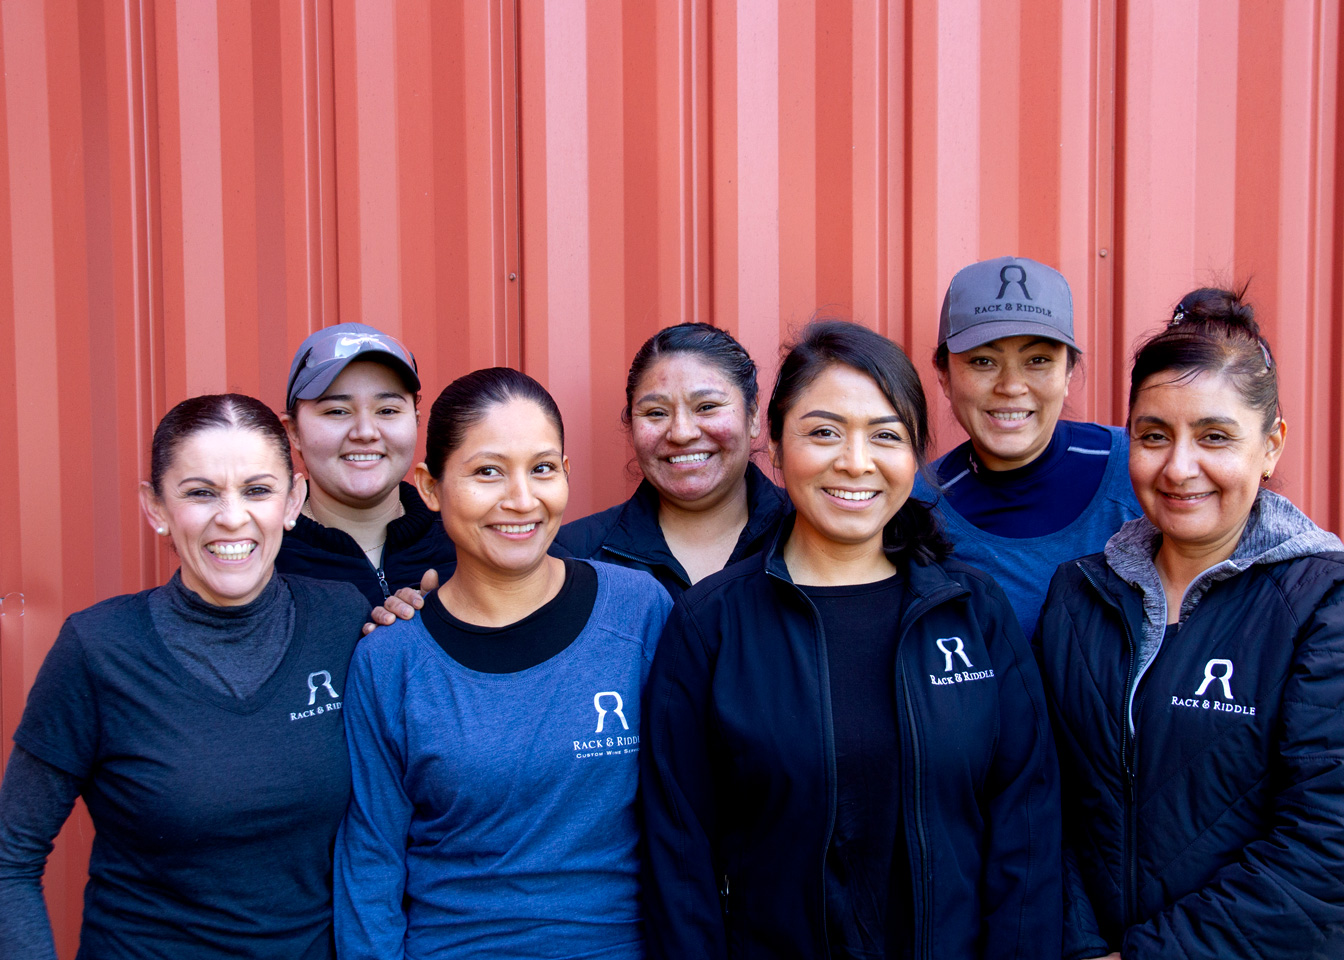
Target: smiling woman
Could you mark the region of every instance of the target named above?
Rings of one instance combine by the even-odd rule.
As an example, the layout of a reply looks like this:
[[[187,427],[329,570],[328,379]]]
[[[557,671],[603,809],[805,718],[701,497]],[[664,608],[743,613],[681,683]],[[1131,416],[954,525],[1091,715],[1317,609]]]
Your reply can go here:
[[[83,796],[96,829],[80,941],[82,955],[116,958],[332,957],[330,848],[349,797],[349,764],[340,712],[347,664],[369,605],[351,585],[275,576],[274,563],[285,529],[298,515],[304,487],[293,479],[288,441],[277,417],[256,399],[233,394],[191,398],[173,408],[154,431],[150,479],[140,490],[145,515],[159,536],[169,538],[181,568],[164,587],[105,601],[67,619],[30,692],[0,796],[0,956],[54,957],[40,886],[43,863],[77,796]]]
[[[1334,957],[1344,956],[1344,713],[1344,544],[1264,486],[1277,467],[1287,432],[1278,399],[1278,366],[1241,294],[1205,287],[1182,298],[1168,327],[1145,342],[1135,356],[1130,389],[1130,472],[1145,515],[1124,525],[1099,553],[1060,566],[1050,587],[1037,638],[1066,784],[1064,819],[1069,878],[1065,957],[1176,956],[1198,960],[1235,955]]]
[[[1052,268],[1025,258],[1003,257],[969,265],[953,276],[943,304],[935,362],[941,388],[969,439],[932,465],[936,485],[917,480],[915,496],[935,505],[958,557],[993,575],[1008,595],[1026,635],[1032,634],[1049,577],[1060,562],[1097,550],[1121,524],[1139,513],[1126,471],[1127,434],[1121,429],[1059,419],[1081,354],[1074,340],[1071,291],[1064,277]]]
[[[777,487],[751,462],[752,442],[759,435],[756,366],[744,348],[725,331],[700,322],[665,327],[643,344],[631,363],[626,385],[626,406],[622,413],[644,481],[627,502],[565,525],[556,541],[576,556],[596,558],[652,573],[674,598],[696,581],[759,551],[788,505]]]
[[[926,506],[908,497],[929,443],[925,397],[915,368],[895,343],[859,325],[830,321],[810,324],[782,363],[768,412],[771,443],[796,513],[782,523],[762,553],[688,589],[669,618],[650,677],[641,785],[651,955],[658,957],[934,956],[952,958],[1059,957],[1060,901],[1056,764],[1035,664],[1003,592],[984,574],[951,560]]]
[[[568,463],[560,412],[543,386],[516,370],[490,367],[453,381],[436,400],[429,417],[426,461],[416,466],[416,484],[458,545],[458,561],[448,582],[426,596],[422,612],[369,634],[354,654],[346,719],[351,739],[354,796],[336,848],[336,931],[342,959],[400,957],[407,943],[417,944],[417,955],[643,958],[643,936],[638,907],[635,800],[642,692],[656,640],[672,602],[650,575],[604,563],[547,555],[568,501]]]
[[[276,566],[284,572],[354,583],[375,606],[401,588],[420,585],[426,570],[450,567],[455,551],[436,513],[425,505],[411,484],[403,481],[413,461],[417,439],[419,382],[414,356],[395,338],[363,324],[346,323],[319,330],[303,341],[293,359],[287,390],[287,410],[282,420],[310,478],[308,498],[294,528],[285,538]]]

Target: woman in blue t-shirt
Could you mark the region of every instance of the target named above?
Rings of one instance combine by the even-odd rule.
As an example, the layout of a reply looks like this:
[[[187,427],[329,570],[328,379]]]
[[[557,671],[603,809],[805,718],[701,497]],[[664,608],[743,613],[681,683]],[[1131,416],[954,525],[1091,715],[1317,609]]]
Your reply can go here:
[[[954,276],[944,300],[934,361],[941,387],[969,439],[931,465],[938,489],[919,479],[913,495],[935,504],[957,557],[992,574],[1006,591],[1026,635],[1032,635],[1050,577],[1061,562],[1099,550],[1120,525],[1140,513],[1127,473],[1128,437],[1123,429],[1059,419],[1080,352],[1074,340],[1072,298],[1066,279],[1054,269],[1026,258],[1003,257],[966,266]]]
[[[637,901],[637,827],[634,813],[642,689],[671,600],[650,575],[610,564],[548,555],[568,501],[568,467],[560,412],[541,384],[514,369],[492,368],[465,375],[443,390],[428,418],[426,461],[415,468],[418,488],[457,546],[458,565],[412,619],[378,629],[361,642],[352,661],[345,719],[352,749],[353,799],[336,846],[336,931],[342,959],[432,956],[643,958],[644,950]]]
[[[191,398],[173,407],[154,431],[150,480],[142,485],[140,502],[153,530],[170,542],[181,566],[165,586],[104,601],[69,617],[40,669],[17,730],[0,797],[0,956],[34,960],[56,956],[40,885],[45,859],[77,796],[84,799],[95,828],[80,940],[80,957],[180,960],[219,960],[238,957],[332,960],[330,850],[350,793],[349,764],[341,715],[346,669],[369,604],[352,585],[273,575],[275,557],[303,502],[303,484],[293,481],[288,440],[276,415],[256,399],[232,394]]]

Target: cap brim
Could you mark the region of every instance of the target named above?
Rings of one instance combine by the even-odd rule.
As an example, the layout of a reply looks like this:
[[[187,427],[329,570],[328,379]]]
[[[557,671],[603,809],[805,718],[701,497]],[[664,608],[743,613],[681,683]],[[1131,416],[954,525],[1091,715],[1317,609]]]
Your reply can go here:
[[[350,363],[356,361],[370,361],[382,363],[395,371],[413,392],[420,392],[420,382],[417,373],[398,356],[384,350],[364,350],[350,357],[331,360],[315,369],[310,379],[305,381],[302,374],[297,378],[288,398],[289,406],[298,400],[312,400],[321,397],[329,388],[331,384]]]
[[[1078,350],[1077,345],[1072,338],[1052,325],[1025,320],[1014,319],[981,323],[948,337],[946,345],[950,353],[961,353],[995,340],[1013,336],[1031,336],[1063,343]]]

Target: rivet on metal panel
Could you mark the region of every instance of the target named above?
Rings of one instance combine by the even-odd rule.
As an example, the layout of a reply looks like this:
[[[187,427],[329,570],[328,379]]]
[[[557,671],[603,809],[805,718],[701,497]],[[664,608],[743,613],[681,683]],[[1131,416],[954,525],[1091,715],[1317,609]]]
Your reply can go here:
[[[511,282],[515,282],[517,279],[517,274],[512,272],[508,276],[508,280]]]
[[[0,598],[0,616],[8,615],[11,611],[9,609],[11,598],[17,598],[18,604],[18,616],[22,617],[24,614],[25,598],[23,593],[19,592],[10,592]]]
[[[1099,257],[1106,258],[1109,254],[1109,250],[1106,248],[1101,248],[1099,251]]]

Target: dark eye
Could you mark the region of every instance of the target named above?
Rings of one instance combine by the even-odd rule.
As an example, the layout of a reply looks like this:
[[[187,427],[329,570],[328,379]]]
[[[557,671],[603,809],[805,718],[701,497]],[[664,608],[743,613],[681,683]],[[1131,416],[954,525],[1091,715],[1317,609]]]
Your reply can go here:
[[[1223,443],[1229,441],[1231,438],[1224,433],[1215,431],[1205,435],[1203,439],[1207,442],[1216,443]]]
[[[654,419],[662,418],[666,416],[666,411],[660,408],[654,408],[638,413],[637,415],[645,418]]]
[[[264,485],[255,485],[247,487],[243,494],[250,498],[259,498],[268,496],[273,492],[271,487]]]
[[[215,497],[215,492],[208,488],[194,488],[186,492],[186,497],[193,499],[209,499]]]
[[[502,473],[498,467],[494,466],[481,466],[475,471],[475,475],[492,478],[502,476]]]
[[[542,475],[549,475],[557,472],[558,467],[555,463],[547,461],[539,463],[533,468],[534,473]]]
[[[397,407],[383,407],[378,412],[379,414],[385,416],[394,416],[400,413],[401,409]]]
[[[1137,439],[1142,442],[1147,443],[1156,443],[1165,441],[1166,437],[1159,432],[1151,431],[1139,435]]]
[[[719,408],[721,405],[717,403],[708,402],[702,404],[697,408],[697,412],[704,413],[711,412]]]
[[[827,439],[835,438],[839,436],[838,432],[829,426],[822,426],[816,428],[808,434],[809,436],[818,438]]]
[[[335,417],[347,415],[348,411],[345,408],[337,407],[331,407],[321,412],[323,416]]]
[[[874,439],[889,442],[903,442],[903,438],[896,432],[891,430],[882,430],[875,435]]]
[[[1031,357],[1028,362],[1029,364],[1038,366],[1050,364],[1054,362],[1054,358],[1047,355]]]
[[[993,365],[991,358],[984,356],[976,356],[968,358],[966,362],[969,366],[981,368],[987,368]]]

